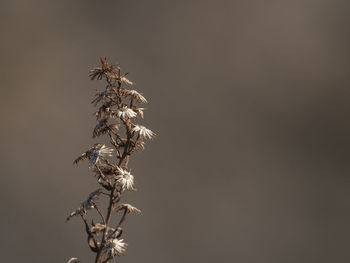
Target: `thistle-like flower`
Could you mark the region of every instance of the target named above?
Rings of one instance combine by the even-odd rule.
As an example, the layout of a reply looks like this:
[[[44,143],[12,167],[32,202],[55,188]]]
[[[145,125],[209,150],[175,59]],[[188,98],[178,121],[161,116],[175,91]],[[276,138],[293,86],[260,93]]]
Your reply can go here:
[[[110,78],[115,75],[116,75],[118,68],[114,65],[109,65],[107,58],[102,59],[102,58],[100,59],[101,63],[101,67],[96,67],[89,71],[89,75],[92,81],[93,80],[96,78],[99,80],[100,80],[105,76],[106,78]]]
[[[131,213],[131,212],[139,214],[141,214],[141,210],[129,204],[120,204],[117,208],[118,211],[123,210],[123,209],[127,211],[127,213]]]
[[[136,142],[135,151],[141,151],[145,149],[145,142],[141,141],[138,141]]]
[[[134,111],[139,115],[140,115],[140,116],[143,120],[144,116],[144,112],[142,112],[146,109],[144,108],[140,108],[133,106],[132,109]]]
[[[142,103],[146,103],[148,102],[144,96],[142,94],[135,90],[130,90],[129,92],[133,99]]]
[[[134,184],[134,176],[128,171],[124,169],[120,168],[118,168],[118,170],[119,174],[116,176],[117,182],[121,185],[123,189],[132,190],[134,190],[135,189]]]
[[[121,92],[122,95],[125,96],[130,96],[133,100],[138,101],[142,103],[148,103],[148,102],[144,96],[142,94],[135,90],[122,89]]]
[[[100,159],[101,158],[111,157],[112,155],[113,149],[100,144],[95,144],[95,145],[76,159],[75,159],[73,163],[76,164],[85,159],[89,159],[91,163],[96,164]]]
[[[127,246],[128,246],[124,241],[123,243],[123,239],[119,239],[115,238],[115,239],[108,241],[107,246],[107,248],[110,252],[112,256],[117,255],[125,255]]]
[[[91,158],[90,156],[90,161],[95,164],[98,162],[99,162],[100,158],[112,157],[113,149],[108,147],[104,145],[102,145],[102,146],[95,149],[92,153]]]
[[[127,118],[133,118],[137,116],[137,113],[135,112],[131,109],[126,106],[124,106],[124,107],[118,110],[117,112],[117,116],[122,119],[125,120]]]
[[[132,132],[138,133],[141,138],[145,138],[152,139],[155,135],[155,133],[145,127],[141,125],[135,125],[135,126],[132,130]]]
[[[121,82],[128,85],[133,85],[133,82],[132,82],[124,76],[121,76],[120,79]]]

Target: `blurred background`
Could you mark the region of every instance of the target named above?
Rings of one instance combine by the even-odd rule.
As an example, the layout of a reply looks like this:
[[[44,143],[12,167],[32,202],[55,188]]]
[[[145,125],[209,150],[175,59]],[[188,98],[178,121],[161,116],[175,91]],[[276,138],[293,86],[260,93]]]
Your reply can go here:
[[[65,217],[98,186],[85,163],[77,167],[72,165],[74,159],[97,141],[90,138],[95,125],[94,108],[90,103],[96,88],[103,88],[104,84],[87,79],[88,70],[99,63],[99,58],[106,56],[119,64],[149,101],[143,124],[158,134],[157,140],[148,143],[145,151],[134,156],[130,163],[138,189],[123,200],[143,210],[143,216],[128,216],[123,237],[129,245],[127,256],[120,258],[118,262],[150,262],[154,263],[197,262],[277,263],[350,262],[350,179],[349,175],[350,133],[350,68],[349,1],[327,0],[260,1],[256,0],[176,1],[153,0],[143,1],[110,0],[40,1],[2,0],[0,4],[1,52],[0,68],[1,86],[0,106],[1,136],[0,162],[2,170],[0,188],[2,234],[0,238],[2,262],[66,262],[71,256],[79,257],[82,263],[93,262],[93,254],[88,248],[82,222],[78,217],[65,224]]]

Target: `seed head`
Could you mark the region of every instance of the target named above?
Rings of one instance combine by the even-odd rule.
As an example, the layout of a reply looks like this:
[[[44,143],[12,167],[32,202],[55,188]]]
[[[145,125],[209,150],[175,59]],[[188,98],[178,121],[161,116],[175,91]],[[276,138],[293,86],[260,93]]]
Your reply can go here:
[[[145,138],[152,139],[155,135],[155,133],[145,127],[141,125],[135,125],[135,126],[132,130],[132,132],[138,133],[141,138]]]
[[[117,255],[125,255],[127,246],[128,246],[124,241],[123,243],[123,239],[119,239],[115,238],[115,239],[108,241],[107,245],[107,249],[110,251],[112,256]]]
[[[124,169],[120,168],[118,168],[118,173],[119,173],[116,178],[118,183],[122,186],[123,189],[132,190],[134,190],[135,189],[134,184],[134,176],[128,171]]]
[[[133,118],[137,116],[137,113],[135,112],[131,109],[126,106],[122,107],[124,108],[118,110],[117,112],[117,116],[122,119],[125,120],[128,118]]]
[[[118,211],[125,209],[127,212],[128,213],[134,212],[135,213],[141,214],[141,210],[140,210],[137,208],[129,204],[120,204],[117,208]]]

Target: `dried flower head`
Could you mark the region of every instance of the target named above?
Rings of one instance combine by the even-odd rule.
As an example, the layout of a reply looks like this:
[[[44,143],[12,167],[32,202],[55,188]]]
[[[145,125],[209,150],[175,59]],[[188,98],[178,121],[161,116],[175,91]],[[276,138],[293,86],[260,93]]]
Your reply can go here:
[[[142,94],[135,90],[122,89],[121,91],[121,95],[124,96],[130,96],[133,100],[143,103],[148,103],[146,99]]]
[[[125,84],[129,85],[133,85],[133,82],[132,82],[125,77],[125,75],[121,77],[120,76],[120,81]]]
[[[123,209],[127,211],[127,213],[133,212],[134,213],[141,214],[141,210],[140,210],[137,208],[129,204],[120,204],[117,208],[118,211],[123,210]]]
[[[123,243],[123,239],[119,239],[115,238],[115,239],[108,241],[107,245],[107,249],[109,250],[112,255],[112,256],[117,255],[125,255],[127,246],[128,246],[124,241]]]
[[[132,130],[132,132],[138,133],[141,138],[145,138],[152,139],[155,135],[155,133],[145,127],[141,125],[135,125],[135,126]]]
[[[117,116],[122,119],[124,120],[128,118],[133,118],[137,116],[137,113],[135,112],[131,109],[126,106],[124,106],[124,107],[118,110],[117,112]]]
[[[102,58],[100,59],[101,63],[101,67],[96,67],[89,71],[89,75],[92,81],[93,80],[96,78],[99,80],[100,80],[104,77],[109,78],[113,77],[118,71],[118,67],[117,67],[114,65],[109,65],[107,58],[102,59]]]
[[[123,187],[121,188],[129,190],[133,190],[135,189],[134,184],[134,176],[128,171],[124,169],[120,168],[118,168],[118,173],[120,173],[116,176],[117,182]]]
[[[134,106],[133,105],[132,110],[138,114],[143,120],[144,117],[144,112],[142,112],[146,109],[144,108],[139,108]]]
[[[100,146],[102,147],[97,147],[92,153],[91,158],[90,156],[90,161],[95,164],[100,160],[100,158],[112,157],[113,149],[108,147],[104,145]]]
[[[141,151],[145,149],[145,142],[141,141],[138,141],[136,142],[135,151]]]
[[[142,94],[135,90],[130,90],[129,92],[133,99],[142,103],[147,103],[147,100],[146,99]]]
[[[74,160],[74,164],[78,164],[81,161],[85,159],[89,159],[91,163],[96,164],[99,160],[101,158],[111,157],[112,155],[113,149],[108,147],[104,145],[99,144],[95,144],[95,145],[76,159]]]

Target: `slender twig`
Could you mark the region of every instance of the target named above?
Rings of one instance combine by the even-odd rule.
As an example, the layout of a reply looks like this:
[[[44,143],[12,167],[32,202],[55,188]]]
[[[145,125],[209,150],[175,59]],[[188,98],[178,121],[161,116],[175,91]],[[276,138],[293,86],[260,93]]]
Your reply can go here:
[[[107,226],[106,223],[106,222],[105,218],[103,214],[96,204],[94,206],[95,210],[96,209],[100,216],[102,220],[104,225]]]

